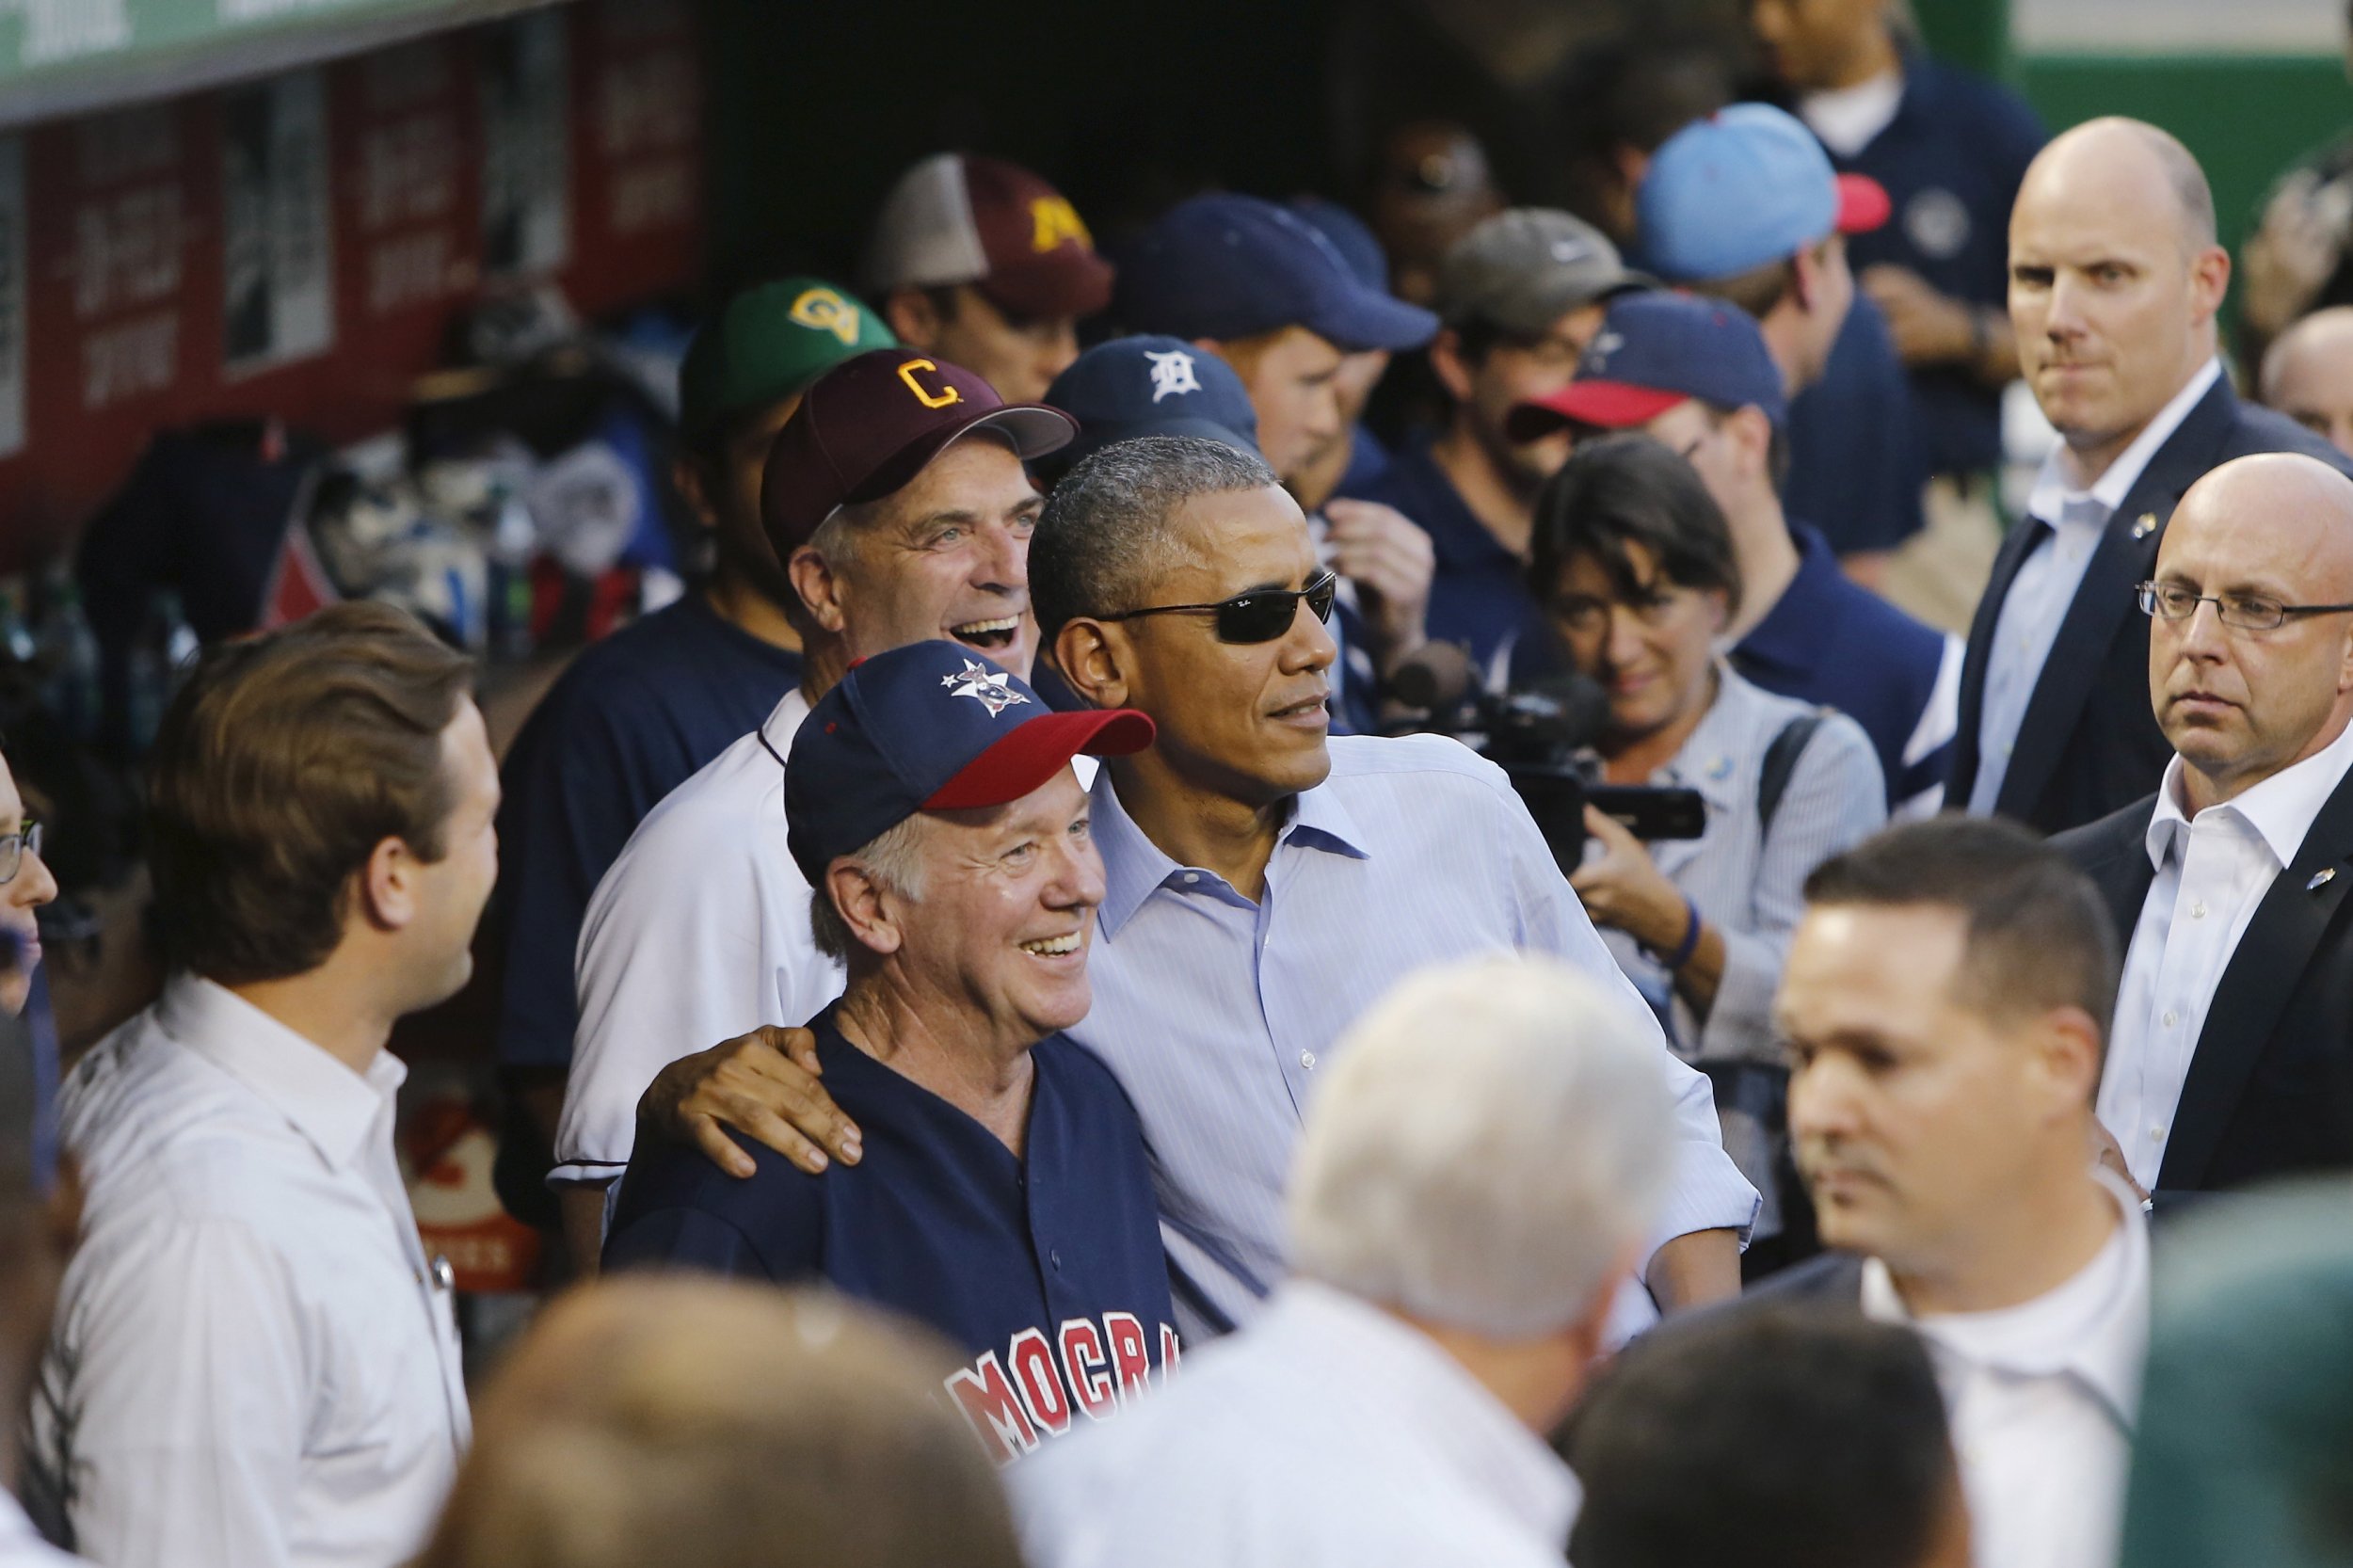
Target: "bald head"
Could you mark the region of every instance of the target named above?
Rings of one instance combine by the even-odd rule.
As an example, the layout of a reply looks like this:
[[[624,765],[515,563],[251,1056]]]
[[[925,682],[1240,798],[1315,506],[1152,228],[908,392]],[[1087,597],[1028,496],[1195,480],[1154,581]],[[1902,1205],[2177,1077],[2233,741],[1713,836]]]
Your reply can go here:
[[[2298,454],[2264,454],[2236,459],[2212,471],[2187,491],[2166,527],[2155,568],[2159,588],[2222,601],[2195,603],[2180,620],[2160,612],[2151,622],[2150,691],[2155,717],[2185,762],[2185,805],[2198,809],[2231,798],[2327,747],[2353,717],[2353,615],[2329,607],[2353,606],[2353,482],[2325,463]],[[2283,605],[2289,612],[2277,627],[2263,626]]]
[[[2064,439],[2072,480],[2088,488],[2163,408],[2216,358],[2215,318],[2228,285],[2231,258],[2215,241],[2214,207],[2202,171],[2181,143],[2153,126],[2131,120],[2103,119],[2078,126],[2054,140],[2031,164],[2010,219],[2009,307],[2024,373],[2044,413]]]
[[[2347,455],[2353,455],[2353,305],[2322,310],[2297,322],[2276,340],[2263,360],[2260,387],[2262,402],[2313,430]]]

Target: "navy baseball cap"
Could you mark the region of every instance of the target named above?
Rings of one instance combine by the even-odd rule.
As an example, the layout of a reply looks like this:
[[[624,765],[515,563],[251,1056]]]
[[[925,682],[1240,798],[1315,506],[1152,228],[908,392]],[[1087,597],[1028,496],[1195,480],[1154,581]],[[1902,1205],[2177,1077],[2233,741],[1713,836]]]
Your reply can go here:
[[[1149,436],[1198,436],[1257,455],[1257,418],[1246,390],[1236,372],[1219,357],[1180,339],[1155,335],[1141,335],[1110,340],[1085,351],[1055,379],[1046,394],[1048,402],[1079,420],[1080,437],[1033,465],[1042,479],[1054,482],[1089,454],[1115,442]]]
[[[1730,278],[1786,258],[1835,232],[1849,234],[1876,230],[1888,219],[1892,204],[1883,187],[1865,175],[1838,175],[1814,134],[1801,121],[1780,109],[1759,104],[1737,104],[1688,125],[1657,149],[1636,193],[1637,216],[1642,263],[1657,276],[1677,282]]]
[[[1075,421],[1057,409],[1038,405],[1006,405],[984,380],[968,370],[906,348],[876,349],[844,360],[813,381],[772,444],[762,475],[761,504],[764,527],[779,559],[786,560],[841,505],[875,501],[907,485],[941,450],[976,428],[1001,432],[1025,462],[1067,442],[1078,433]]]
[[[956,643],[935,639],[902,647],[858,662],[817,702],[795,734],[784,771],[790,854],[813,888],[836,857],[853,853],[920,811],[983,808],[1016,801],[1048,782],[1077,755],[1117,756],[1142,751],[1155,739],[1152,720],[1133,709],[1053,712],[1024,681]]]
[[[1516,440],[1533,440],[1573,424],[1613,430],[1641,424],[1690,398],[1730,410],[1754,405],[1779,428],[1786,416],[1785,381],[1755,321],[1737,307],[1717,300],[1664,291],[1625,295],[1612,301],[1570,385],[1546,398],[1518,405],[1507,419],[1507,432]]]
[[[1300,325],[1346,352],[1410,349],[1430,342],[1439,327],[1434,315],[1362,283],[1334,244],[1311,223],[1276,203],[1242,195],[1215,193],[1182,201],[1121,249],[1112,313],[1126,328],[1192,340],[1232,341]]]

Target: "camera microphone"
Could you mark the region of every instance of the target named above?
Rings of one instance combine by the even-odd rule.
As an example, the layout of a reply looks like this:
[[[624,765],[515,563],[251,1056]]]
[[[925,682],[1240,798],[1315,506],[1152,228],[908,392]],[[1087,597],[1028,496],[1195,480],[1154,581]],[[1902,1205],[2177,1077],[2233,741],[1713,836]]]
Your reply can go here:
[[[1428,712],[1452,709],[1478,690],[1478,673],[1465,651],[1454,643],[1430,640],[1401,663],[1386,680],[1390,697],[1409,708]]]

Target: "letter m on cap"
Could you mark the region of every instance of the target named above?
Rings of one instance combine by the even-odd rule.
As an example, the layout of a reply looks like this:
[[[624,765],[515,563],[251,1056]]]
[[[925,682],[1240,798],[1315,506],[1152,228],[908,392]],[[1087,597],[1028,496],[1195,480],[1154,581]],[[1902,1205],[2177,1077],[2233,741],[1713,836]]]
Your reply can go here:
[[[1041,255],[1066,242],[1074,243],[1082,248],[1092,248],[1091,234],[1067,200],[1058,196],[1041,196],[1029,203],[1033,224],[1032,249]]]

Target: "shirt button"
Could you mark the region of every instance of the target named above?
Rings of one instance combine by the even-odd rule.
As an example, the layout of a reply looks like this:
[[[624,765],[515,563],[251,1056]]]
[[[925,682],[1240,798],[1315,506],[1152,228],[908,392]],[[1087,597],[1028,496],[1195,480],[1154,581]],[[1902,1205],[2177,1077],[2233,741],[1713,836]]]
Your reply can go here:
[[[1200,873],[1193,872],[1186,872],[1183,875],[1183,881],[1188,885],[1196,885],[1200,879]]]
[[[1316,1055],[1311,1049],[1301,1052],[1300,1062],[1303,1068],[1312,1070],[1316,1064]]]
[[[2161,1124],[2150,1128],[2149,1136],[2153,1142],[2162,1142],[2165,1136],[2166,1129]]]
[[[2178,1012],[2169,1009],[2163,1014],[2162,1021],[2165,1027],[2169,1028],[2175,1027],[2178,1022]]]
[[[1061,1272],[1062,1267],[1058,1250],[1051,1250],[1049,1254],[1049,1264],[1056,1272]]]
[[[2201,901],[2195,901],[2192,905],[2190,913],[2194,920],[2201,920],[2207,915],[2207,905]]]

